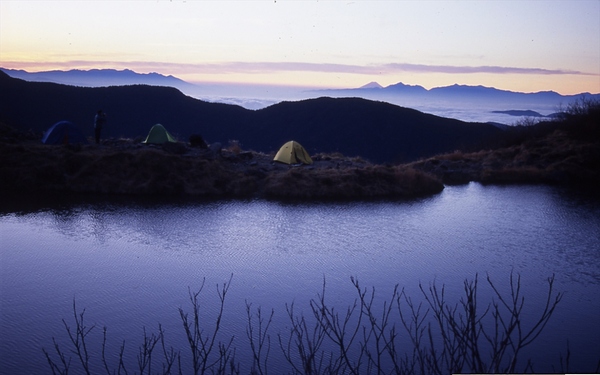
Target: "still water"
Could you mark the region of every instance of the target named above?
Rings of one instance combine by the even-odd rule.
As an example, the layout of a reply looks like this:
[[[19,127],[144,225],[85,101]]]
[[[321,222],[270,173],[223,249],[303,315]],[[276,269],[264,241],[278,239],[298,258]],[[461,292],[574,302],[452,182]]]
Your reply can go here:
[[[248,360],[246,346],[246,301],[267,311],[273,309],[271,373],[287,373],[285,362],[278,358],[277,334],[287,328],[286,304],[294,303],[296,311],[310,315],[309,301],[321,293],[325,279],[327,301],[344,311],[357,296],[349,277],[357,277],[362,287],[375,288],[378,297],[387,298],[397,283],[414,299],[420,298],[419,285],[446,285],[447,299],[455,303],[460,299],[463,280],[479,276],[482,293],[491,293],[484,280],[487,274],[504,293],[511,273],[521,274],[526,314],[539,313],[546,294],[548,276],[556,275],[555,290],[565,293],[551,321],[528,353],[539,371],[552,371],[569,344],[571,352],[571,372],[593,372],[600,356],[600,200],[552,188],[537,186],[496,187],[473,184],[446,188],[441,194],[427,198],[398,202],[371,202],[336,204],[287,204],[263,201],[197,202],[116,202],[36,204],[31,207],[5,202],[0,213],[0,372],[7,374],[38,374],[51,372],[41,348],[52,351],[52,337],[65,349],[68,339],[61,319],[73,326],[73,301],[85,314],[86,324],[96,325],[89,342],[96,353],[104,326],[108,327],[108,344],[117,347],[125,340],[133,362],[145,328],[155,333],[160,322],[168,344],[188,352],[178,309],[191,310],[188,293],[199,289],[203,279],[207,280],[201,296],[208,321],[212,322],[218,299],[217,287],[232,278],[223,319],[223,336],[234,337],[238,360]]]

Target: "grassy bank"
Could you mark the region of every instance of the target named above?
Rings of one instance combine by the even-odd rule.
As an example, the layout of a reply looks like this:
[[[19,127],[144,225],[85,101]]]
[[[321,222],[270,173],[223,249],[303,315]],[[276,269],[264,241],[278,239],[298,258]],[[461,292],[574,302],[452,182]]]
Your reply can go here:
[[[561,119],[552,121],[535,123],[525,121],[525,125],[519,125],[507,128],[504,134],[487,148],[477,152],[467,153],[458,150],[450,154],[440,155],[409,164],[410,167],[433,174],[448,184],[458,184],[474,181],[490,184],[537,183],[587,187],[596,187],[600,182],[600,102],[576,102],[568,108]]]
[[[188,143],[168,144],[164,146],[146,145],[132,139],[109,139],[98,145],[77,145],[47,146],[40,143],[39,135],[19,133],[6,124],[0,124],[0,156],[4,162],[0,165],[0,190],[7,192],[70,192],[101,194],[168,195],[181,195],[202,197],[255,198],[303,200],[337,200],[392,199],[434,194],[440,192],[445,184],[460,184],[472,181],[491,184],[524,183],[538,183],[593,187],[600,183],[600,102],[578,102],[567,108],[562,119],[538,123],[526,122],[522,125],[507,128],[502,135],[478,152],[467,153],[459,150],[449,154],[439,155],[404,165],[376,165],[357,157],[350,158],[339,155],[313,155],[314,164],[290,166],[273,161],[273,155],[242,150],[241,145],[234,141],[227,147],[200,148]]]
[[[4,136],[0,142],[0,156],[4,162],[0,167],[0,190],[12,192],[70,192],[99,194],[180,195],[203,197],[333,200],[400,198],[439,193],[444,187],[439,179],[424,172],[403,166],[385,166],[373,165],[357,158],[347,158],[337,155],[315,155],[313,165],[289,165],[273,162],[273,155],[242,151],[237,144],[229,148],[216,150],[196,148],[183,143],[171,144],[165,146],[145,145],[130,139],[108,140],[100,145],[72,145],[48,146],[13,132],[8,127],[4,127]]]

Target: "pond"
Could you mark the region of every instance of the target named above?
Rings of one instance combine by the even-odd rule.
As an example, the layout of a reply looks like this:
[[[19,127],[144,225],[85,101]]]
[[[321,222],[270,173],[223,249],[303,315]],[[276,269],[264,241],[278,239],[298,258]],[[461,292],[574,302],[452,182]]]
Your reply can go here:
[[[437,196],[398,202],[379,202],[300,204],[259,201],[229,201],[209,202],[108,199],[93,202],[64,200],[56,202],[5,202],[0,213],[0,286],[1,309],[0,366],[7,373],[52,373],[41,348],[54,356],[53,339],[69,354],[68,338],[62,319],[73,328],[73,302],[80,313],[85,308],[85,323],[97,326],[90,334],[90,350],[98,354],[102,337],[102,327],[106,326],[111,361],[116,361],[118,347],[126,340],[126,359],[134,362],[144,331],[157,332],[160,323],[168,345],[181,350],[184,369],[189,367],[187,341],[178,308],[191,313],[190,292],[198,291],[205,280],[200,296],[207,329],[212,329],[218,306],[218,290],[231,280],[225,303],[220,338],[235,337],[236,357],[247,374],[250,358],[246,334],[246,303],[252,304],[251,312],[260,306],[264,314],[275,311],[269,331],[272,349],[269,358],[270,373],[290,372],[288,363],[281,356],[277,334],[284,338],[291,324],[285,308],[293,303],[296,314],[312,315],[309,302],[323,292],[324,282],[327,303],[343,312],[358,296],[350,278],[354,276],[362,288],[375,289],[377,306],[392,295],[395,284],[416,301],[424,298],[418,286],[445,286],[446,300],[455,305],[463,295],[463,282],[478,277],[483,308],[494,295],[485,278],[489,276],[502,294],[510,292],[509,276],[521,277],[521,294],[525,296],[524,321],[532,323],[541,312],[548,292],[548,278],[555,275],[554,291],[564,293],[550,321],[525,354],[533,360],[536,371],[552,371],[571,348],[570,372],[593,372],[600,358],[600,203],[599,199],[545,186],[485,186],[474,183],[462,186],[450,186]]]

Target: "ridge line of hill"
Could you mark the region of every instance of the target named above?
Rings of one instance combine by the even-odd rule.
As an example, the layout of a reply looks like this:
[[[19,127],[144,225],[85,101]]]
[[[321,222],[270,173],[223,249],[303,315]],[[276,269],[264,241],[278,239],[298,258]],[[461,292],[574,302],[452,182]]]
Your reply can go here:
[[[589,189],[595,196],[600,177],[600,105],[589,113],[569,116],[561,121],[547,122],[511,131],[495,148],[468,153],[459,150],[400,165],[377,165],[360,158],[349,158],[339,154],[313,154],[313,165],[286,165],[274,161],[273,155],[242,150],[237,144],[223,149],[215,147],[206,148],[181,142],[158,145],[147,145],[131,139],[108,139],[97,145],[72,144],[53,146],[43,145],[35,134],[21,132],[0,121],[0,158],[4,161],[0,166],[0,191],[20,199],[18,194],[37,193],[66,193],[136,195],[190,196],[210,198],[262,198],[282,200],[358,200],[407,198],[439,193],[447,185],[474,181],[486,184],[548,184],[575,187],[582,191]]]
[[[58,121],[67,120],[79,126],[85,135],[91,135],[93,116],[99,108],[109,114],[104,136],[132,138],[144,137],[154,124],[160,123],[182,141],[197,133],[208,141],[225,144],[235,139],[246,149],[262,152],[272,152],[289,140],[297,140],[311,153],[323,152],[328,153],[337,152],[350,156],[359,156],[375,163],[392,163],[405,162],[458,149],[474,150],[497,136],[502,131],[492,124],[470,123],[436,116],[387,103],[358,98],[332,98],[324,97],[293,102],[283,102],[255,111],[232,105],[206,102],[186,96],[176,88],[140,85],[88,88],[49,83],[29,82],[11,77],[0,71],[0,119],[22,130],[31,130],[38,133],[45,131]]]

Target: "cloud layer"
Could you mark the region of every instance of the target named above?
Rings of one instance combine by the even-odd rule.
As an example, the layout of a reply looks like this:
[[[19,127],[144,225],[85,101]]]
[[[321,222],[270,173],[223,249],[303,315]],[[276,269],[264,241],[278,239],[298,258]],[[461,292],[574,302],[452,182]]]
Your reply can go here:
[[[365,65],[295,62],[234,62],[212,63],[170,63],[135,61],[95,61],[73,60],[69,61],[51,63],[25,62],[18,62],[6,61],[2,63],[3,67],[25,69],[72,69],[77,68],[82,69],[104,67],[125,67],[137,70],[165,72],[167,71],[171,74],[264,74],[284,72],[311,72],[368,75],[375,75],[401,73],[475,74],[480,73],[490,74],[561,75],[598,76],[598,74],[571,70],[535,68],[530,67],[476,66],[429,65],[423,64],[396,63]]]

